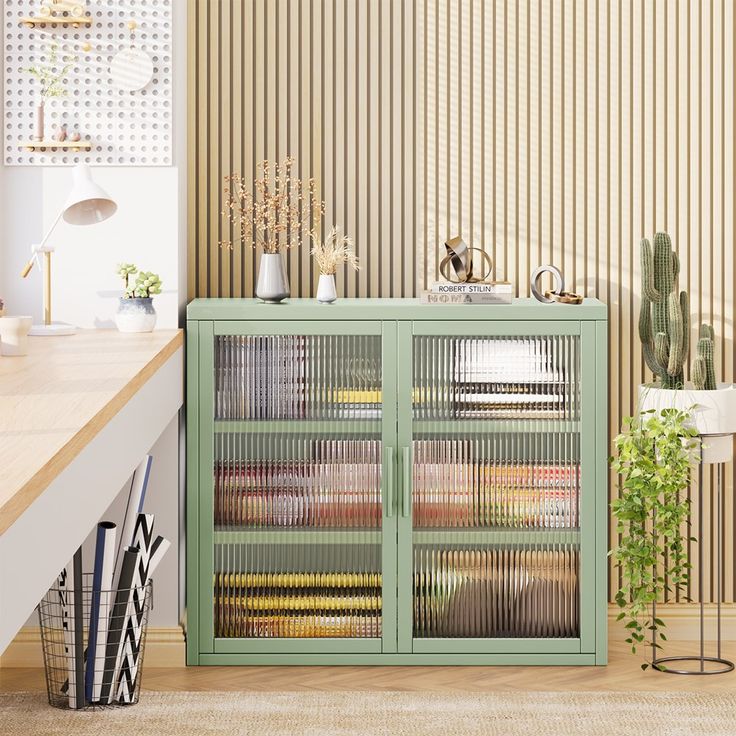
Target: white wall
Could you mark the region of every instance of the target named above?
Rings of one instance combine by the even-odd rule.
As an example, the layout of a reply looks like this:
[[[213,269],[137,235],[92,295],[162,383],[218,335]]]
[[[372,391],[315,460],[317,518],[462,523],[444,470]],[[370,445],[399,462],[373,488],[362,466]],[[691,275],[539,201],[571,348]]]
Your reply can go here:
[[[161,274],[165,291],[155,299],[159,328],[178,327],[186,299],[186,2],[172,2],[174,18],[173,49],[174,138],[173,167],[94,167],[94,179],[118,202],[118,211],[109,221],[88,227],[76,227],[60,223],[54,235],[52,318],[82,327],[111,327],[121,285],[113,269],[119,261],[134,262],[141,268]],[[21,279],[20,270],[29,257],[31,244],[39,241],[65,201],[71,180],[70,167],[7,167],[0,163],[0,296],[6,303],[6,314],[30,314],[39,322],[42,315],[41,273],[35,268],[27,280]],[[155,578],[155,607],[150,620],[151,626],[175,626],[181,618],[183,589],[180,544],[182,485],[180,475],[180,447],[179,422],[175,418],[151,450],[154,461],[146,511],[156,514],[156,529],[174,543]],[[127,491],[126,485],[104,517],[119,522]],[[92,561],[92,532],[85,546],[86,561]]]
[[[159,327],[169,328],[178,326],[178,301],[179,237],[178,192],[180,172],[179,167],[135,168],[94,168],[94,178],[118,204],[118,211],[109,220],[95,225],[80,227],[60,221],[49,242],[56,250],[52,257],[52,314],[54,320],[72,323],[80,327],[114,327],[113,320],[122,283],[114,272],[118,261],[134,262],[140,269],[160,273],[165,291],[155,299]],[[30,255],[30,244],[39,242],[63,205],[71,182],[71,170],[65,167],[5,167],[2,172],[5,190],[2,230],[3,251],[0,289],[10,314],[31,314],[37,322],[42,317],[42,272],[34,267],[27,279],[20,279],[20,271]]]

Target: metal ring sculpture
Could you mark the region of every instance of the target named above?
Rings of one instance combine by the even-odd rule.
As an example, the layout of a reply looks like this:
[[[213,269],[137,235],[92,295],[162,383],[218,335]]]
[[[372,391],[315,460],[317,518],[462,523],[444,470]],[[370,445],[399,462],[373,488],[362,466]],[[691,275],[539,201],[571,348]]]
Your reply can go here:
[[[459,235],[445,242],[447,254],[440,263],[440,274],[450,283],[466,283],[483,281],[491,276],[493,269],[493,263],[489,254],[485,251],[467,246]],[[481,276],[474,275],[473,252],[479,253],[481,257]]]
[[[539,291],[538,284],[539,278],[545,273],[549,273],[555,278],[555,288],[551,291],[561,295],[565,290],[564,279],[559,269],[551,265],[544,265],[538,267],[533,273],[531,277],[531,290],[534,297],[539,301],[545,303],[552,303],[556,300]]]

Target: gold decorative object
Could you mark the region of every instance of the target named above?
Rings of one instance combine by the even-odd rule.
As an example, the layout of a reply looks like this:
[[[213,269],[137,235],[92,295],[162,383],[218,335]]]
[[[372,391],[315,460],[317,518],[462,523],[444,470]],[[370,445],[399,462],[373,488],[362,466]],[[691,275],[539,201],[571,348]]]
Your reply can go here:
[[[467,246],[461,236],[456,236],[445,242],[447,254],[440,264],[440,273],[448,281],[454,283],[472,283],[481,282],[489,279],[493,271],[493,263],[489,254],[485,251]],[[482,275],[476,276],[474,272],[473,252],[480,253]]]
[[[540,302],[551,303],[553,300],[540,291],[538,285],[539,279],[543,274],[548,273],[555,279],[555,288],[551,291],[555,293],[562,293],[565,289],[564,279],[560,271],[555,266],[549,265],[541,265],[535,269],[531,276],[530,283],[532,295]]]
[[[547,290],[545,293],[545,297],[551,301],[564,304],[581,304],[583,300],[583,296],[573,292],[564,291],[560,292]]]
[[[531,277],[530,282],[532,294],[539,301],[545,303],[580,304],[583,302],[583,296],[579,294],[565,290],[564,278],[559,269],[551,265],[543,265],[536,268]],[[555,280],[555,288],[541,292],[538,285],[539,279],[544,273],[549,273]]]

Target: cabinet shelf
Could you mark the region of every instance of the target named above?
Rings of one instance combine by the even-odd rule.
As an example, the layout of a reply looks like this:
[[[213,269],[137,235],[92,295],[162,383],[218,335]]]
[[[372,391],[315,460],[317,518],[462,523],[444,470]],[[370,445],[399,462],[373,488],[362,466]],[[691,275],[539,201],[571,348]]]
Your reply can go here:
[[[279,529],[215,530],[213,540],[215,544],[259,544],[270,545],[293,544],[345,544],[353,542],[363,544],[380,544],[382,540],[382,530],[353,528],[347,529],[309,529],[293,528]]]
[[[381,421],[377,419],[342,419],[320,420],[296,419],[268,420],[248,419],[250,420],[215,420],[214,427],[215,434],[232,433],[275,434],[298,434],[331,435],[381,433]]]
[[[421,529],[413,531],[413,540],[415,544],[487,544],[501,546],[528,545],[537,543],[552,544],[580,544],[580,529],[490,529],[468,528],[453,528],[451,529]]]
[[[572,420],[544,419],[489,419],[477,418],[475,419],[448,419],[414,420],[412,425],[413,431],[417,434],[425,434],[429,433],[466,435],[471,434],[502,433],[577,433],[580,429],[580,422]]]

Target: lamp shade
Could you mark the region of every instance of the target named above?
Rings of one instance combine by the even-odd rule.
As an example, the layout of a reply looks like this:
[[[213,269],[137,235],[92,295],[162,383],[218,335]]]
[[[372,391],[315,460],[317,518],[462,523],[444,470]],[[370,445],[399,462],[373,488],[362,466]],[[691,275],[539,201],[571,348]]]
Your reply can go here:
[[[73,170],[73,185],[63,209],[63,219],[68,223],[75,225],[88,225],[104,221],[113,215],[117,209],[117,204],[106,192],[93,181],[90,168],[84,164],[79,164]]]

